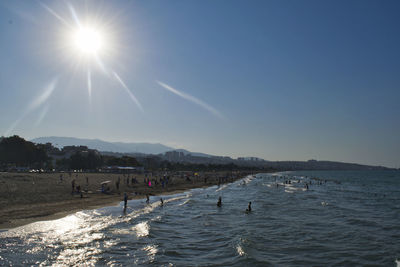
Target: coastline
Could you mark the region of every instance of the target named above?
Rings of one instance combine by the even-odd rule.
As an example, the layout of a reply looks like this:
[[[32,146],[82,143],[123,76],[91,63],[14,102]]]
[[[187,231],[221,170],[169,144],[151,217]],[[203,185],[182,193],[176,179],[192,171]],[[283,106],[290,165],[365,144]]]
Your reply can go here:
[[[224,183],[231,183],[252,173],[246,172],[210,172],[206,173],[184,172],[169,173],[170,183],[163,188],[159,181],[163,173],[154,173],[146,178],[154,182],[150,188],[144,181],[145,177],[142,173],[129,175],[104,173],[44,173],[40,174],[22,173],[0,173],[0,230],[3,231],[32,223],[38,221],[55,220],[76,212],[117,205],[123,201],[124,191],[128,194],[129,200],[145,198],[147,193],[151,196],[167,195],[179,193],[195,188],[207,187]],[[88,192],[83,192],[82,199],[79,193],[71,194],[73,179],[75,185],[82,185]],[[100,193],[100,184],[104,181],[109,181],[110,193],[106,194]],[[131,183],[133,178],[137,179],[138,183]],[[117,187],[117,180],[121,181]]]

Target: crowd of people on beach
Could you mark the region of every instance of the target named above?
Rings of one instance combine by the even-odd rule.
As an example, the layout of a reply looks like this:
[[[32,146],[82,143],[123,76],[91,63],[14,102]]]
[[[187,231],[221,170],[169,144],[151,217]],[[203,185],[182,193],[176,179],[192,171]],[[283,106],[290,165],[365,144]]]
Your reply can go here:
[[[211,178],[217,183],[218,187],[223,183],[233,182],[236,177],[233,175],[228,175],[220,176],[222,175],[213,176],[209,174],[200,174],[196,172],[180,172],[170,173],[166,172],[162,173],[152,173],[148,172],[143,174],[143,184],[147,189],[157,188],[166,189],[173,181],[172,177],[174,176],[183,179],[188,183],[198,182],[201,178],[207,185]],[[104,194],[111,194],[116,193],[121,194],[121,176],[126,187],[134,188],[140,185],[137,175],[133,174],[121,174],[115,181],[115,192],[111,187],[111,181],[106,181],[101,183],[101,187],[99,191]],[[295,177],[288,176],[282,175],[284,176],[275,176],[276,187],[285,186],[285,185],[290,186],[302,183],[304,190],[309,190],[311,185],[321,185],[327,182],[326,180],[315,178],[317,177],[305,177],[301,180]],[[83,198],[83,194],[88,192],[89,179],[86,175],[86,185],[84,188],[79,184],[77,184],[78,174],[75,174],[75,179],[71,172],[68,174],[71,179],[72,195],[76,194]],[[128,200],[128,193],[124,191],[124,209],[126,209]],[[149,203],[149,198],[152,192],[150,191],[145,193],[146,199],[146,203]],[[247,214],[252,211],[251,202],[249,202],[246,211]],[[218,197],[217,206],[222,208],[222,198]],[[60,183],[64,182],[64,177],[62,173],[59,176]],[[162,198],[160,200],[162,206],[165,204]],[[143,194],[139,192],[134,192],[135,195]],[[246,185],[246,181],[243,181],[241,185]],[[278,183],[278,179],[283,182]]]
[[[220,173],[202,173],[186,171],[179,172],[147,172],[143,174],[123,173],[108,180],[101,182],[97,191],[103,194],[110,194],[110,195],[123,193],[124,211],[128,205],[129,195],[128,191],[124,191],[128,188],[134,189],[136,188],[139,190],[130,193],[136,195],[146,195],[146,203],[150,203],[150,195],[152,195],[152,190],[157,188],[156,192],[160,192],[160,190],[166,190],[170,185],[174,185],[174,179],[182,181],[191,184],[197,184],[202,183],[205,185],[217,184],[219,186],[224,183],[232,182],[239,177],[243,177],[243,173],[231,173],[227,172],[224,176]],[[71,195],[77,195],[81,198],[87,197],[89,193],[93,193],[89,189],[89,177],[83,173],[68,172],[68,173],[59,173],[59,182],[60,184],[64,183],[67,177],[71,184]],[[222,208],[222,199],[220,196],[217,205]],[[246,212],[251,212],[251,202],[249,202]],[[140,184],[138,177],[143,176],[143,184]],[[164,200],[160,197],[160,205],[164,206]],[[87,183],[82,182],[83,175],[86,182]],[[91,184],[93,189],[95,184]]]
[[[233,182],[234,178],[225,176],[221,177],[218,177],[218,187],[220,187],[221,183]],[[167,186],[169,179],[170,181],[170,176],[167,176],[165,173],[163,176],[159,178],[160,183],[162,184],[162,189],[166,184]],[[151,181],[146,174],[143,179],[143,183],[149,186],[150,188],[152,185]],[[126,212],[128,197],[127,193],[125,191],[123,200],[124,202],[124,212]],[[249,214],[252,210],[251,203],[253,202],[249,202],[246,210],[244,211]],[[222,207],[222,198],[223,197],[219,196],[217,204],[218,207]],[[190,175],[185,174],[185,179],[188,183],[192,181]],[[149,194],[146,194],[146,203],[149,204],[150,200]],[[163,207],[164,205],[164,201],[162,197],[161,197],[159,201],[160,201],[160,206]],[[158,181],[157,179],[153,179],[153,185],[158,185]],[[205,175],[204,179],[204,183],[207,183],[207,181],[209,177]],[[194,176],[199,176],[196,172]],[[119,177],[118,179],[117,183],[118,181],[119,183]],[[118,190],[118,185],[117,188]]]

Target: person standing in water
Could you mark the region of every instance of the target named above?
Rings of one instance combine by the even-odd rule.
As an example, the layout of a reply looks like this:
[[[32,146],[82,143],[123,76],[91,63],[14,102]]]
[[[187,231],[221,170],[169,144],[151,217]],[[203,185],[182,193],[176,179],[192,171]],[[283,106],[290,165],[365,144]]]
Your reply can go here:
[[[150,195],[146,194],[146,203],[149,203],[149,196]]]
[[[75,190],[75,180],[74,178],[71,182],[72,190],[71,194],[73,194]]]
[[[128,197],[126,191],[124,194],[124,209],[128,208],[127,207],[127,205]]]
[[[246,210],[247,214],[248,213],[252,211],[251,205],[251,202],[249,202],[248,207]]]
[[[162,200],[164,199],[160,198],[161,206],[163,206],[164,201]]]
[[[222,206],[222,200],[221,196],[220,196],[217,203],[217,206],[220,207]]]

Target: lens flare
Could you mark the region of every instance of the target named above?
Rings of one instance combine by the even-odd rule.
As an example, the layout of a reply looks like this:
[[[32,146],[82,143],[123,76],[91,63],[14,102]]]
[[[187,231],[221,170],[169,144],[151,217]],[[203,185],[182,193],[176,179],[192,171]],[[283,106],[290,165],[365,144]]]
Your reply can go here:
[[[36,97],[27,107],[22,114],[6,131],[4,135],[4,136],[8,136],[18,125],[22,120],[32,112],[40,107],[47,102],[47,101],[53,93],[56,87],[58,80],[57,78],[54,78],[44,89],[41,94]],[[40,115],[38,121],[38,125],[47,113],[48,108],[49,107],[45,108],[44,109]]]
[[[197,98],[193,96],[178,90],[160,81],[156,81],[159,85],[168,91],[173,93],[178,96],[191,102],[199,106],[208,111],[217,117],[221,119],[224,119],[224,117],[221,112],[220,112],[216,109],[208,104]]]

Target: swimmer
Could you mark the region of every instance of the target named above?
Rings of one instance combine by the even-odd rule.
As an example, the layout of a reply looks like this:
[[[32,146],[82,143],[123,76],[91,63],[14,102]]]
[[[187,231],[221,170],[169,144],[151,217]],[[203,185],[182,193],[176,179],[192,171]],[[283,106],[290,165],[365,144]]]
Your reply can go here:
[[[220,196],[217,203],[218,208],[219,207],[223,206],[222,205],[222,199]]]
[[[246,210],[247,214],[248,213],[252,211],[251,206],[251,202],[249,202],[248,207]]]

